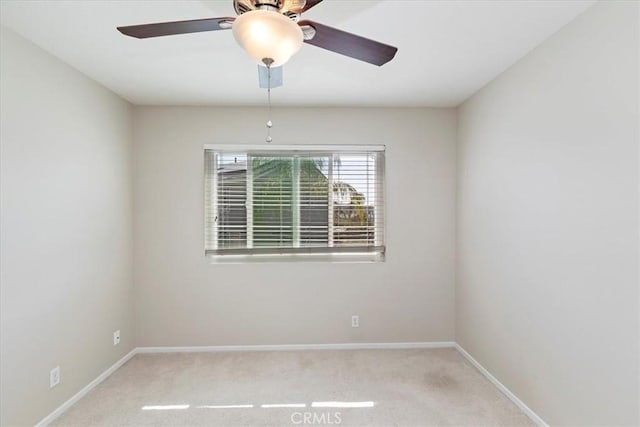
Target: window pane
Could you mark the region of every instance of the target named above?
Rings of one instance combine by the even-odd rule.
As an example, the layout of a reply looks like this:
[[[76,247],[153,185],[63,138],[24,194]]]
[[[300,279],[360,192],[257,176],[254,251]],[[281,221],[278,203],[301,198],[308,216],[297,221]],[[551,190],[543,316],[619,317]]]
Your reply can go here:
[[[218,210],[217,214],[218,234],[218,247],[222,249],[246,247],[247,238],[246,223],[247,218],[246,203],[246,154],[219,154],[218,159],[217,171],[218,177]]]
[[[292,245],[293,237],[292,201],[293,189],[293,157],[255,156],[251,155],[251,159],[253,190],[253,247],[287,247]]]
[[[328,243],[328,224],[329,186],[328,171],[330,156],[323,156],[311,157],[299,157],[300,167],[300,247],[312,247],[316,246],[325,247]]]
[[[333,225],[333,238],[334,246],[371,245],[375,244],[375,199],[377,185],[375,177],[376,165],[376,156],[372,154],[341,154],[334,156],[333,173],[334,180],[333,189]]]

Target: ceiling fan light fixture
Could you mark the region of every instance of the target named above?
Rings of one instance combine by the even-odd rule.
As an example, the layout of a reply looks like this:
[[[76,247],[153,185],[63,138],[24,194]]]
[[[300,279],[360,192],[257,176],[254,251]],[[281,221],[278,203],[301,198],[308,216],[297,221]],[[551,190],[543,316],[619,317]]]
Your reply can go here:
[[[234,37],[252,59],[259,65],[264,65],[264,58],[270,58],[274,61],[271,66],[275,67],[283,65],[299,50],[303,42],[303,33],[301,28],[289,18],[277,12],[268,10],[252,10],[241,15],[235,19],[232,29]]]

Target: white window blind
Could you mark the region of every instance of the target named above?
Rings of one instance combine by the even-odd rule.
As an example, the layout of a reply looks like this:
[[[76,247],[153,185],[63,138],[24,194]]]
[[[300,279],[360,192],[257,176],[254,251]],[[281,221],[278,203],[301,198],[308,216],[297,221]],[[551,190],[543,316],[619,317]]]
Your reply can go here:
[[[205,253],[212,256],[239,255],[369,254],[382,258],[384,254],[384,146],[247,146],[205,146]]]

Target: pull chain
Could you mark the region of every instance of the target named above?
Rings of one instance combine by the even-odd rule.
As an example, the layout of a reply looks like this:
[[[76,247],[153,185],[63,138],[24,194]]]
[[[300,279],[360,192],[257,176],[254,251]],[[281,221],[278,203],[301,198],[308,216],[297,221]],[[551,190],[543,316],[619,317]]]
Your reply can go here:
[[[271,65],[274,61],[270,58],[264,58],[263,61],[267,67],[268,89],[268,115],[266,125],[267,129],[267,133],[266,142],[271,144],[272,140],[271,133],[271,129],[273,125],[271,118]]]

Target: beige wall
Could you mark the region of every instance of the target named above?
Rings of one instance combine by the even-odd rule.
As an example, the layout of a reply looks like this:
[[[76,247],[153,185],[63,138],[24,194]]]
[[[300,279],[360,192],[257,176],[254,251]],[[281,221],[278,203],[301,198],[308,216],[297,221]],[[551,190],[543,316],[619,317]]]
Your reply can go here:
[[[288,108],[274,111],[274,143],[387,144],[387,261],[378,264],[274,263],[230,265],[211,265],[203,255],[203,145],[208,143],[259,144],[265,139],[265,108],[168,108],[136,107],[134,111],[134,188],[135,272],[138,346],[174,346],[366,342],[449,341],[453,339],[454,292],[455,109],[412,109]],[[351,314],[360,314],[360,328],[350,328]]]
[[[33,425],[69,398],[133,348],[131,200],[131,110],[128,104],[99,85],[3,27],[0,36],[0,170],[1,190],[0,325],[1,394],[0,425]],[[49,390],[49,371],[57,365],[61,366],[61,383]],[[112,347],[112,331],[121,329],[122,341],[118,347]]]
[[[265,108],[134,107],[9,31],[2,29],[0,82],[1,288],[1,425],[34,424],[135,346],[162,346],[429,341],[457,341],[538,414],[550,424],[638,424],[638,219],[640,198],[638,180],[638,4],[603,2],[593,7],[466,102],[459,110],[445,109],[285,108],[274,110],[274,139],[276,144],[387,144],[387,262],[374,264],[291,263],[212,265],[203,257],[203,144],[254,144],[263,142]],[[48,371],[58,364],[62,369],[62,384],[49,390]],[[110,333],[121,328],[123,344],[113,348]],[[361,315],[361,328],[350,328],[350,315]],[[458,263],[455,267],[456,202]]]
[[[638,10],[637,2],[602,2],[591,8],[462,105],[459,112],[458,259],[456,297],[456,340],[473,356],[547,422],[553,425],[638,425],[638,409]]]

